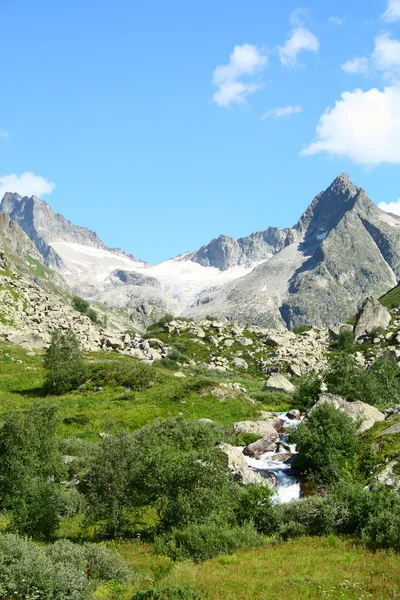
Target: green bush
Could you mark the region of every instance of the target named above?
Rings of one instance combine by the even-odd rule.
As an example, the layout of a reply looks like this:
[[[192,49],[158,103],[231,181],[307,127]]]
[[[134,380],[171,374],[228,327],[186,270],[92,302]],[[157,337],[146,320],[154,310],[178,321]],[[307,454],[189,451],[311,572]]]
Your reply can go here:
[[[165,530],[175,526],[184,526],[192,522],[202,522],[217,517],[228,519],[233,509],[236,487],[231,482],[224,455],[215,448],[215,443],[223,436],[221,428],[212,424],[186,421],[179,418],[166,420],[146,427],[133,435],[121,434],[103,439],[95,460],[83,482],[81,488],[87,499],[89,516],[94,522],[101,521],[108,535],[122,535],[127,532],[138,511],[150,506],[156,509],[159,517],[159,527]]]
[[[311,496],[311,497],[285,504],[275,506],[274,509],[276,524],[276,533],[278,537],[284,540],[302,535],[327,535],[335,530],[336,520],[336,512],[335,507],[328,502],[327,499],[319,496]]]
[[[173,315],[169,314],[167,314],[161,318],[155,323],[154,323],[148,327],[145,337],[150,337],[154,336],[155,333],[162,332],[164,328],[164,326],[170,322],[174,319]]]
[[[172,361],[183,363],[188,361],[189,359],[186,355],[181,352],[176,348],[172,348],[170,352],[168,354],[168,359]]]
[[[293,328],[293,333],[297,334],[297,335],[311,330],[312,328],[311,326],[307,325],[300,325]]]
[[[237,433],[235,434],[229,435],[225,437],[225,442],[231,445],[236,446],[246,446],[257,441],[263,437],[253,433]]]
[[[299,383],[292,401],[293,406],[302,411],[306,410],[315,403],[321,390],[321,380],[319,376],[315,374],[306,374],[301,377]]]
[[[144,591],[138,591],[133,595],[131,600],[206,600],[209,596],[202,594],[200,595],[192,589],[187,587],[167,586],[154,588]]]
[[[45,547],[37,546],[34,542],[16,535],[0,533],[0,598],[23,598],[27,600],[85,600],[92,597],[91,593],[100,581],[107,580],[125,582],[129,580],[130,571],[125,562],[118,556],[104,547],[93,544],[79,545],[66,540],[61,540]]]
[[[46,353],[44,364],[46,370],[45,385],[45,389],[48,394],[60,395],[77,388],[85,380],[85,368],[83,360],[83,355],[78,341],[73,331],[70,330],[66,331],[57,331],[53,333],[50,345]]]
[[[331,368],[325,375],[324,379],[330,392],[340,395],[351,401],[355,401],[359,400],[375,406],[383,406],[392,405],[400,401],[400,371],[395,360],[390,359],[387,355],[377,358],[371,367],[366,370],[357,364],[351,355],[342,354]]]
[[[91,385],[100,386],[122,387],[129,388],[133,391],[142,391],[153,386],[155,382],[160,380],[160,376],[153,367],[132,359],[127,361],[107,361],[90,365],[90,377]]]
[[[352,331],[348,330],[342,330],[339,334],[336,345],[339,350],[346,351],[351,351],[354,347],[354,335]]]
[[[239,524],[252,523],[258,532],[267,535],[272,535],[276,530],[276,524],[275,511],[271,501],[273,494],[272,490],[267,486],[250,486],[245,489],[241,493],[237,507],[235,511],[235,517]]]
[[[0,428],[0,501],[3,507],[11,511],[12,525],[19,532],[38,538],[48,539],[58,527],[60,504],[60,482],[64,474],[64,469],[55,438],[57,419],[55,407],[45,404],[39,404],[24,413],[15,411],[7,414]]]
[[[289,434],[290,443],[296,443],[298,452],[294,458],[292,465],[316,480],[329,482],[336,481],[343,477],[354,474],[357,447],[356,438],[356,424],[348,415],[328,404],[324,403],[316,406],[308,416],[307,421],[303,423],[297,428],[293,428]]]
[[[0,534],[0,598],[22,598],[32,600],[36,599],[57,600],[85,600],[89,598],[90,592],[89,582],[82,569],[77,567],[73,560],[53,562],[43,547],[38,547],[35,543],[12,534]]]
[[[336,507],[336,512],[337,532],[344,534],[360,535],[363,529],[370,519],[378,515],[383,514],[388,511],[395,511],[400,504],[400,497],[394,492],[388,488],[383,486],[377,488],[371,491],[359,483],[346,481],[340,481],[331,488],[329,496],[329,502]]]
[[[159,553],[167,555],[174,560],[178,560],[191,559],[197,562],[203,561],[209,559],[218,554],[230,554],[239,548],[245,548],[262,546],[264,542],[263,538],[255,529],[253,525],[249,523],[242,526],[234,526],[213,522],[205,524],[192,524],[182,529],[174,529],[169,533],[157,538],[155,544],[156,549]]]
[[[174,371],[178,371],[179,370],[179,366],[177,362],[176,361],[169,358],[164,358],[154,361],[154,365],[160,367],[170,370]]]
[[[94,309],[90,307],[89,303],[81,297],[74,295],[72,298],[72,304],[75,310],[76,310],[82,314],[88,316],[93,323],[99,323],[99,319],[97,314]]]
[[[382,511],[371,516],[366,526],[362,532],[362,539],[367,546],[373,550],[380,549],[391,549],[400,553],[400,503],[396,507]]]

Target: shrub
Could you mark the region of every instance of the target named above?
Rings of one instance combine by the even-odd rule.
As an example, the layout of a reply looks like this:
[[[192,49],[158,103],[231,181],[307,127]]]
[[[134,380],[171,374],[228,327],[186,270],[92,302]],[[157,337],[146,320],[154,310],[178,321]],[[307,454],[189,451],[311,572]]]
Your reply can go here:
[[[87,575],[96,580],[104,580],[120,582],[129,580],[130,576],[130,570],[125,562],[116,552],[111,550],[105,546],[91,543],[84,545],[85,567]]]
[[[213,447],[222,434],[221,428],[208,423],[190,422],[180,418],[166,420],[146,427],[132,435],[123,434],[103,439],[94,463],[83,482],[81,488],[87,498],[89,515],[93,521],[102,520],[108,535],[122,535],[127,531],[137,511],[149,506],[155,507],[159,517],[159,527],[165,529],[186,525],[193,522],[203,522],[216,517],[228,519],[233,509],[236,487],[231,482],[223,454]]]
[[[278,537],[285,540],[293,537],[297,537],[301,535],[327,535],[335,530],[336,514],[335,507],[330,504],[327,499],[319,496],[311,496],[311,497],[292,502],[287,504],[277,505],[274,508],[276,524],[276,532]]]
[[[386,487],[380,487],[371,491],[365,488],[360,483],[345,481],[340,481],[331,488],[329,498],[329,502],[336,507],[336,515],[337,529],[338,533],[351,534],[360,534],[368,521],[377,515],[383,514],[387,511],[394,511],[400,504],[400,499],[396,493]]]
[[[203,594],[200,595],[191,588],[186,587],[168,586],[154,588],[144,591],[138,591],[133,595],[131,600],[205,600],[209,597]]]
[[[125,562],[118,556],[104,547],[91,544],[81,546],[66,540],[61,540],[45,547],[39,547],[33,542],[12,534],[0,534],[0,598],[15,598],[59,600],[87,600],[99,581],[108,580],[123,582],[128,581],[130,572]]]
[[[182,529],[174,529],[169,533],[157,538],[156,541],[156,550],[160,553],[165,554],[174,560],[178,560],[191,559],[198,562],[209,559],[218,554],[230,554],[239,548],[246,548],[263,545],[264,541],[263,537],[257,533],[252,524],[246,524],[242,526],[231,526],[224,524],[214,522],[205,524],[192,524]]]
[[[77,388],[83,381],[85,377],[85,368],[83,360],[83,355],[78,341],[73,331],[69,330],[67,331],[57,331],[53,333],[50,346],[47,351],[44,362],[44,365],[46,369],[45,390],[50,394],[60,395]]]
[[[142,391],[151,387],[160,377],[156,370],[150,366],[134,360],[126,361],[108,361],[91,365],[90,370],[90,375],[91,385],[116,387],[120,386],[131,389],[133,391]]]
[[[300,325],[293,328],[293,333],[297,334],[297,335],[311,330],[312,328],[311,326],[307,325]]]
[[[241,492],[238,505],[235,511],[235,516],[239,524],[252,523],[258,532],[263,534],[270,535],[276,531],[276,521],[274,508],[271,501],[273,494],[272,490],[266,486],[250,486]]]
[[[246,446],[263,438],[262,436],[252,433],[236,433],[225,437],[225,441],[231,445],[238,447],[239,446]]]
[[[301,411],[304,411],[308,408],[313,405],[321,391],[321,379],[316,374],[308,374],[301,377],[293,399],[292,400],[292,404]]]
[[[177,362],[176,361],[169,358],[164,358],[154,361],[155,365],[166,369],[175,371],[179,370],[179,366]]]
[[[82,298],[76,295],[72,296],[72,304],[75,310],[76,310],[82,314],[88,316],[93,323],[99,323],[99,319],[97,314],[93,308],[91,308],[88,302]]]
[[[309,414],[307,421],[289,433],[290,442],[297,444],[298,453],[294,458],[293,465],[317,480],[331,482],[347,476],[354,471],[357,446],[356,441],[356,424],[348,415],[328,404],[320,404]]]
[[[325,375],[325,381],[330,392],[340,395],[351,401],[359,400],[375,406],[383,406],[396,403],[400,401],[400,372],[395,360],[390,359],[387,355],[377,358],[372,366],[367,370],[357,365],[352,356],[342,354],[331,368]]]
[[[371,516],[366,526],[362,532],[362,538],[365,544],[370,548],[375,550],[380,548],[387,549],[392,549],[400,553],[400,504],[393,509],[386,509]]]
[[[172,361],[183,363],[188,361],[189,359],[186,355],[181,352],[176,348],[172,348],[170,352],[168,354],[168,359]]]
[[[337,341],[337,345],[336,343],[338,349],[344,351],[349,351],[353,349],[354,347],[354,335],[352,331],[348,330],[342,330],[339,334]]]
[[[0,430],[0,499],[3,507],[12,511],[12,524],[20,532],[39,538],[48,539],[58,527],[58,517],[60,505],[60,488],[58,484],[64,472],[62,463],[55,439],[57,420],[55,408],[47,404],[35,405],[26,413],[12,412],[6,415]]]
[[[88,580],[85,576],[83,569],[75,567],[72,560],[57,562],[53,562],[51,558],[43,548],[38,547],[35,543],[12,534],[0,534],[0,598],[25,598],[30,599],[39,598],[55,600],[85,600],[89,598],[90,589]]]

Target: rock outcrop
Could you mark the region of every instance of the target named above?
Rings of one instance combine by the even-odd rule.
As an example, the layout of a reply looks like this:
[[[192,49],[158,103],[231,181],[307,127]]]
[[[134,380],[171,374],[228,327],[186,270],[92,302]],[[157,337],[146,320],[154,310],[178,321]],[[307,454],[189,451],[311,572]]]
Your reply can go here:
[[[374,330],[382,328],[385,329],[389,326],[391,320],[391,316],[388,310],[382,306],[378,299],[372,297],[367,297],[363,303],[362,307],[357,316],[354,328],[354,336],[356,341],[363,336],[370,334]]]

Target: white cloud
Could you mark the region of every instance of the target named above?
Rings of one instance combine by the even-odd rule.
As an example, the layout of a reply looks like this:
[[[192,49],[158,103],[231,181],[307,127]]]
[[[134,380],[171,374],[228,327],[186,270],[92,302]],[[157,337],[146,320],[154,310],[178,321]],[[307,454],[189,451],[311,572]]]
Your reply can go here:
[[[375,46],[372,58],[374,66],[377,70],[385,73],[386,77],[393,77],[399,74],[400,70],[400,41],[391,38],[389,34],[384,33],[375,38]]]
[[[317,135],[315,140],[300,153],[303,155],[312,155],[324,152],[330,154],[347,158],[356,163],[367,165],[375,165],[383,163],[400,164],[400,86],[388,86],[381,91],[375,88],[365,92],[359,89],[349,92],[344,92],[333,108],[328,108],[321,117],[316,131]]]
[[[370,70],[370,63],[368,58],[364,57],[355,57],[355,58],[346,62],[342,65],[342,69],[345,73],[350,74],[358,74],[367,75]]]
[[[292,12],[290,16],[290,22],[293,28],[294,27],[300,27],[305,25],[309,20],[310,16],[310,12],[308,8],[304,7],[299,7]]]
[[[383,15],[382,16],[383,20],[387,21],[388,22],[392,22],[400,20],[400,0],[388,0],[388,5],[387,9]]]
[[[339,26],[343,25],[345,21],[344,19],[339,17],[332,16],[329,18],[329,22],[332,24]]]
[[[388,203],[384,202],[379,203],[378,206],[383,211],[392,213],[398,215],[400,215],[400,199],[396,201],[398,202],[392,202]]]
[[[267,56],[261,54],[255,45],[248,44],[244,44],[235,46],[228,64],[217,66],[214,71],[212,83],[218,88],[213,97],[213,101],[219,105],[225,107],[235,104],[242,105],[246,103],[246,96],[260,89],[260,85],[237,80],[243,76],[253,75],[263,69],[267,63]]]
[[[301,113],[304,109],[299,105],[295,105],[297,106],[293,106],[279,107],[268,111],[260,118],[263,120],[271,117],[276,118],[289,117],[295,114]]]
[[[309,30],[306,28],[301,26],[293,29],[284,45],[279,47],[278,50],[282,66],[294,68],[301,66],[298,62],[297,59],[299,53],[305,51],[318,52],[320,45],[319,39]]]
[[[5,141],[9,141],[10,137],[10,133],[4,130],[0,130],[0,140]]]
[[[6,192],[12,192],[20,194],[22,196],[30,196],[34,195],[40,197],[44,195],[49,194],[55,189],[55,183],[51,182],[47,179],[30,172],[25,172],[19,176],[15,174],[0,176],[0,201]]]

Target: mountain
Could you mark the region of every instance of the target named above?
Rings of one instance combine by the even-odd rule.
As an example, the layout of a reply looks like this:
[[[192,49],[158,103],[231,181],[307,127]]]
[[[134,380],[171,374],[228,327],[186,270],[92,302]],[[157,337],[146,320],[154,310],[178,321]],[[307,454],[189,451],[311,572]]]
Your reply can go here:
[[[355,313],[365,295],[381,295],[395,286],[400,277],[400,218],[382,211],[370,200],[362,189],[353,184],[347,174],[342,174],[323,192],[318,194],[294,227],[281,230],[273,227],[238,239],[222,235],[197,250],[154,265],[138,260],[119,249],[108,248],[93,231],[74,225],[53,211],[49,205],[36,197],[26,198],[10,193],[4,196],[0,208],[19,224],[31,239],[47,264],[59,272],[75,292],[93,301],[99,301],[111,307],[132,309],[131,320],[148,324],[166,313],[197,318],[210,316],[276,328],[292,327],[303,323],[316,325],[333,324],[344,320]]]
[[[193,317],[211,314],[219,317],[277,327],[293,327],[300,324],[324,325],[342,322],[355,313],[360,302],[367,295],[381,295],[395,285],[400,276],[400,218],[382,211],[368,198],[363,190],[352,184],[347,174],[343,174],[336,178],[329,188],[316,197],[292,230],[293,241],[246,276],[225,286],[215,293],[207,295],[188,311]]]
[[[113,307],[133,307],[132,321],[144,321],[144,326],[166,313],[180,314],[191,303],[197,300],[199,296],[249,272],[251,268],[251,259],[246,259],[247,266],[238,266],[237,261],[232,268],[226,266],[223,270],[213,266],[202,265],[188,253],[154,266],[136,259],[122,250],[109,248],[103,243],[93,231],[73,224],[61,215],[55,213],[47,203],[35,197],[23,197],[14,193],[6,193],[0,205],[0,209],[17,222],[31,239],[49,267],[56,269],[64,278],[74,292],[93,301],[98,301]],[[262,254],[254,260],[259,262]]]

